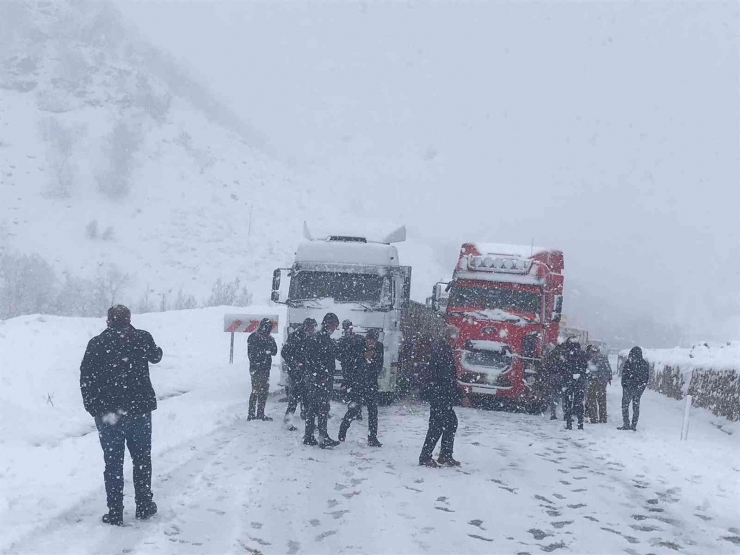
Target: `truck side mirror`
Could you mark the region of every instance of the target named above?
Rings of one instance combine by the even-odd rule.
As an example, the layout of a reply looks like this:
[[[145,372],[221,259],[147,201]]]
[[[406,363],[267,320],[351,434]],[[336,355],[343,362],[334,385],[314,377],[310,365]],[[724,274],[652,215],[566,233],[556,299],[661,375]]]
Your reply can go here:
[[[442,312],[446,310],[447,302],[449,295],[447,293],[449,284],[444,282],[439,282],[434,285],[433,292],[431,299],[432,309],[436,312]]]
[[[285,304],[286,299],[281,298],[280,291],[282,280],[282,276],[283,272],[288,272],[288,269],[276,269],[273,273],[272,287],[271,296],[271,301],[275,303],[281,304]]]
[[[555,295],[553,301],[554,299],[554,303],[553,310],[551,316],[552,322],[560,322],[562,317],[563,299],[563,295]]]

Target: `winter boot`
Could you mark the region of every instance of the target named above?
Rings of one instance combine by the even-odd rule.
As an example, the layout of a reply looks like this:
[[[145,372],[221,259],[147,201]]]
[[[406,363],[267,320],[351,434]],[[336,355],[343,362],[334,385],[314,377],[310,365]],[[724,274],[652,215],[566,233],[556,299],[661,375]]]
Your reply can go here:
[[[558,418],[554,413],[552,416],[551,414],[550,420],[558,420]]]
[[[156,503],[152,501],[148,501],[148,502],[137,505],[135,517],[141,520],[145,520],[150,518],[156,514],[158,509]]]
[[[424,461],[420,461],[418,465],[423,466],[430,468],[439,468],[439,466],[435,460],[431,458],[428,459]]]
[[[566,430],[572,430],[572,423],[573,422],[570,421],[566,422]]]
[[[319,443],[319,447],[323,449],[336,447],[336,446],[340,445],[340,442],[332,439],[327,436],[327,437],[323,438]]]
[[[623,426],[616,428],[619,430],[625,431],[633,429],[632,428],[632,426],[628,423],[627,422],[623,424]]]
[[[306,445],[311,446],[315,446],[319,445],[318,441],[313,437],[309,437],[311,438],[304,438],[303,444]]]
[[[273,418],[268,416],[263,415],[256,418],[259,420],[266,421],[273,421]]]
[[[582,430],[584,429],[584,425],[582,422],[578,424],[577,428],[578,430]]]
[[[123,526],[123,507],[119,510],[111,510],[107,513],[102,516],[102,522],[106,524],[117,526]]]
[[[249,414],[247,417],[247,421],[252,421],[256,419],[254,415]]]
[[[368,438],[368,446],[373,447],[382,447],[382,445],[377,438],[378,437],[372,437]]]
[[[438,466],[449,467],[456,467],[461,466],[461,463],[452,457],[445,457],[440,455],[437,460]]]

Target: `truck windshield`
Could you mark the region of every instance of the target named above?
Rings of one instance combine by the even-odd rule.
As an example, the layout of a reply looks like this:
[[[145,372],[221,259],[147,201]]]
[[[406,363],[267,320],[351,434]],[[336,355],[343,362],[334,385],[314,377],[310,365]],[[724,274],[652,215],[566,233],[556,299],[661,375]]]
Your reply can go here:
[[[483,309],[500,309],[504,311],[528,314],[539,314],[541,309],[541,298],[539,294],[527,291],[504,288],[492,288],[472,286],[454,286],[451,290],[447,307],[465,307]]]
[[[295,300],[332,298],[335,302],[355,302],[359,303],[385,306],[390,304],[390,286],[387,278],[376,274],[347,273],[312,271],[300,271],[293,276],[290,283],[290,298]]]

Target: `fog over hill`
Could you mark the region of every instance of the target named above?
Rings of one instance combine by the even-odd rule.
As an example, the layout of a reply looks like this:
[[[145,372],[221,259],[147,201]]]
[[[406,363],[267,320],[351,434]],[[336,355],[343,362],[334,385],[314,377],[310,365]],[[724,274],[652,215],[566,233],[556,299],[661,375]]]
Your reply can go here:
[[[583,14],[586,24],[608,15],[603,26],[593,28],[595,53],[584,73],[562,60],[580,60],[589,43],[579,26],[566,41],[561,35],[576,15],[569,11],[485,8],[416,5],[401,9],[374,3],[349,6],[174,3],[6,0],[0,3],[0,248],[6,253],[36,254],[48,262],[63,287],[64,274],[99,282],[115,267],[128,277],[117,298],[135,305],[171,306],[179,293],[202,303],[216,281],[240,279],[257,301],[266,301],[272,268],[289,264],[305,220],[341,224],[363,220],[383,230],[400,221],[409,224],[409,240],[401,249],[402,263],[414,266],[413,297],[423,301],[435,280],[449,277],[460,243],[471,240],[542,244],[566,251],[566,309],[571,319],[611,342],[668,346],[705,337],[723,339],[735,333],[740,301],[731,284],[740,270],[731,254],[737,232],[723,227],[731,202],[717,203],[716,198],[740,173],[728,156],[739,113],[728,111],[728,85],[738,82],[737,74],[726,70],[737,57],[737,40],[721,28],[737,25],[737,11],[676,9],[668,12],[661,37],[681,55],[685,67],[646,39],[652,29],[633,8],[611,13],[608,8],[589,7]],[[690,93],[678,87],[684,70],[703,76],[694,85],[715,91],[716,103],[695,114],[678,108]],[[25,311],[79,312],[79,306],[61,308],[50,298],[25,299]],[[681,264],[686,251],[705,253],[709,264],[670,271],[670,263]],[[663,78],[647,74],[630,41],[641,46],[651,64],[662,60]],[[609,108],[597,102],[610,84],[632,87]],[[532,36],[560,37],[545,54]],[[708,198],[693,196],[690,184],[701,182]],[[677,103],[654,113],[671,93]],[[701,31],[717,41],[690,42]],[[561,71],[541,72],[548,59]],[[47,272],[36,271],[35,281],[51,280]],[[490,76],[471,67],[494,67]],[[524,71],[517,80],[502,77]]]

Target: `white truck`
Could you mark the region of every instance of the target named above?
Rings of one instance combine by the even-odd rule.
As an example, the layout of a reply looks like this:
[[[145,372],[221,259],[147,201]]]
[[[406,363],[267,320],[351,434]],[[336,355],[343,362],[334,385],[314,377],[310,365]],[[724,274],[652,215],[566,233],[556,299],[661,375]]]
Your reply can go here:
[[[392,244],[406,240],[406,231],[404,226],[386,236],[374,237],[366,233],[323,233],[314,235],[304,223],[304,241],[299,244],[292,267],[274,270],[271,298],[273,302],[287,305],[287,319],[284,339],[309,316],[320,323],[327,312],[335,312],[341,321],[348,319],[352,321],[355,333],[364,334],[370,329],[377,329],[384,347],[384,368],[379,378],[379,390],[383,401],[390,401],[396,393],[399,374],[399,354],[401,343],[401,321],[410,301],[411,267],[400,266],[397,248]],[[339,364],[334,386],[337,390],[343,381]],[[281,384],[285,384],[287,374],[281,361]],[[341,327],[336,333],[337,339],[341,334]]]

